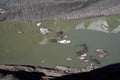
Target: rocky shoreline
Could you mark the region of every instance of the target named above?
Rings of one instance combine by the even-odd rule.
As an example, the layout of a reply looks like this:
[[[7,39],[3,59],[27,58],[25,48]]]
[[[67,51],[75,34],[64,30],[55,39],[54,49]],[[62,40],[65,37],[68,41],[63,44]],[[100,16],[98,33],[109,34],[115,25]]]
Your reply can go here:
[[[18,73],[18,74],[22,72],[21,71],[24,73],[26,73],[26,75],[29,75],[29,73],[34,73],[32,72],[37,73],[41,73],[42,77],[41,75],[41,78],[45,78],[50,79],[51,78],[60,77],[66,75],[75,74],[76,73],[87,72],[95,69],[98,67],[89,66],[82,68],[76,68],[61,66],[56,66],[53,68],[49,68],[38,66],[23,65],[0,65],[0,80],[3,80],[1,79],[6,77],[5,76],[11,75],[15,76],[17,75],[13,73],[19,72]],[[24,80],[26,80],[25,77]],[[30,80],[32,80],[31,78]],[[39,75],[40,77],[40,74]]]
[[[86,68],[74,68],[61,66],[57,66],[54,68],[49,68],[38,66],[22,65],[0,65],[0,80],[81,80],[79,79],[84,80],[109,80],[107,79],[112,80],[120,80],[119,74],[120,72],[120,63],[115,63],[117,64],[112,64],[101,68],[97,68],[97,69],[90,66]]]

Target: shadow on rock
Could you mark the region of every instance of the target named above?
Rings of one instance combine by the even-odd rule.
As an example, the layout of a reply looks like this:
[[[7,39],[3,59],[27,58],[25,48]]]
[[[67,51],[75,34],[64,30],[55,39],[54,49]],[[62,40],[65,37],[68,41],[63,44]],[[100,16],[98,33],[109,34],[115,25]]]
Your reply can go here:
[[[108,65],[108,66],[101,68],[88,72],[73,74],[60,77],[58,77],[50,80],[120,80],[120,74],[119,76],[120,72],[120,63],[118,63],[116,64]]]
[[[3,78],[8,75],[11,75],[16,78],[20,80],[38,80],[42,79],[43,78],[41,77],[46,75],[43,73],[37,72],[33,72],[19,71],[10,71],[4,70],[0,70],[0,74],[1,74]],[[8,78],[8,80],[9,80],[9,79]]]

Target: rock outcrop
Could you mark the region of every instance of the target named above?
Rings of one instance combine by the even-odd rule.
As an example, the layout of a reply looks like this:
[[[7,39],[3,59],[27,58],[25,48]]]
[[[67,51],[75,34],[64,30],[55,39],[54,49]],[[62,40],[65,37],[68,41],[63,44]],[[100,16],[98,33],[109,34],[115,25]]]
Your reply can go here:
[[[87,72],[92,70],[95,69],[93,66],[89,66],[85,68],[77,68],[67,67],[61,66],[57,66],[54,68],[49,68],[38,66],[21,65],[20,65],[0,65],[0,80],[1,80],[7,77],[7,78],[18,78],[18,80],[20,79],[21,80],[38,80],[44,78],[44,79],[47,78],[47,79],[56,77],[60,77],[64,75],[75,74],[73,73]],[[8,80],[10,79],[6,79]]]
[[[74,68],[59,66],[54,67],[56,68],[47,68],[38,66],[34,67],[36,66],[16,65],[0,65],[0,80],[81,80],[79,79],[84,80],[109,80],[107,79],[112,80],[120,80],[120,75],[119,77],[120,71],[120,63],[115,63],[117,64],[112,64],[101,68],[95,69],[93,71],[93,67],[82,68],[81,69],[79,68]]]

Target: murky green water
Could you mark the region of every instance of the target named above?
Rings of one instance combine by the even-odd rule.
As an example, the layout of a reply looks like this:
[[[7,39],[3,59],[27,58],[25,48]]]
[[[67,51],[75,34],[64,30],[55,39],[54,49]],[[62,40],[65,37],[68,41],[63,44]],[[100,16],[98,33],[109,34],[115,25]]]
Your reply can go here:
[[[20,64],[35,65],[39,65],[43,66],[52,67],[56,65],[70,66],[77,67],[85,66],[87,64],[83,64],[83,61],[79,59],[77,55],[76,54],[77,48],[75,45],[86,43],[88,47],[89,51],[87,54],[93,55],[98,59],[100,60],[101,64],[102,65],[98,65],[94,64],[96,66],[103,66],[114,63],[120,62],[120,41],[120,29],[120,16],[112,16],[108,17],[104,17],[85,19],[80,20],[62,21],[57,21],[59,20],[53,21],[48,21],[40,22],[43,24],[39,27],[36,26],[36,22],[30,22],[14,21],[10,21],[0,22],[0,64]],[[53,43],[47,42],[48,39],[55,38],[54,34],[45,35],[41,34],[39,28],[41,27],[48,28],[53,30],[54,31],[65,31],[65,35],[69,36],[65,39],[71,40],[71,44],[67,44]],[[98,48],[101,48],[106,50],[108,52],[108,56],[104,58],[101,58],[96,55],[94,50]],[[72,60],[70,61],[66,60],[66,58],[71,58]],[[44,42],[44,45],[39,43]]]

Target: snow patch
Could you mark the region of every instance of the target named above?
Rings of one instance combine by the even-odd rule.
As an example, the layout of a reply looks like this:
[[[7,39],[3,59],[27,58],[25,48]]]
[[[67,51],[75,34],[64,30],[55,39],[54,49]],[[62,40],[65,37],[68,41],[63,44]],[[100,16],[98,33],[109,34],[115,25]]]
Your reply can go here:
[[[90,24],[87,29],[90,30],[94,30],[103,32],[108,33],[110,32],[108,30],[109,26],[106,20],[104,19],[99,19],[95,21],[94,21],[91,23]]]
[[[119,33],[120,31],[120,25],[116,28],[112,30],[114,31],[111,31],[111,33]]]

